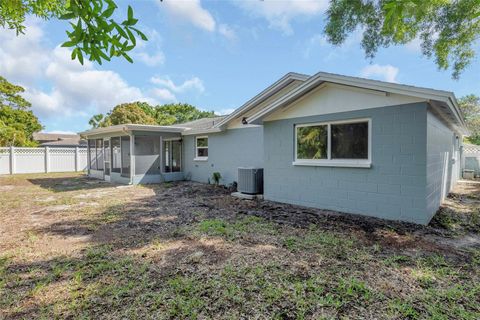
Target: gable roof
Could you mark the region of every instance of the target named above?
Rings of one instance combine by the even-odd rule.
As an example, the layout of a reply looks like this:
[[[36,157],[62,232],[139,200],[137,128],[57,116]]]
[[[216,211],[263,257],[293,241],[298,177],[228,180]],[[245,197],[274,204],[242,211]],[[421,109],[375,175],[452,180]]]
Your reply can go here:
[[[464,133],[468,133],[465,123],[459,109],[457,100],[452,92],[412,86],[354,77],[323,72],[319,72],[311,77],[298,87],[269,104],[246,119],[249,124],[262,124],[264,118],[272,113],[276,110],[285,106],[295,101],[308,93],[323,83],[327,82],[388,93],[393,93],[416,97],[428,100],[445,121],[452,125],[458,131]]]
[[[288,86],[295,81],[302,82],[299,86],[280,96],[271,102],[268,102],[252,115],[246,118],[248,124],[263,124],[263,119],[278,109],[288,105],[297,100],[324,83],[331,83],[375,91],[384,94],[392,93],[419,98],[427,100],[437,114],[455,130],[464,134],[469,134],[459,108],[457,100],[452,92],[374,80],[323,72],[319,72],[312,76],[290,72],[281,78],[248,101],[229,115],[200,119],[184,123],[167,126],[127,124],[89,130],[79,133],[83,136],[89,136],[108,133],[134,131],[178,132],[184,135],[219,132],[225,130],[228,123],[240,117],[261,104]]]
[[[290,84],[294,81],[305,81],[310,77],[307,75],[293,72],[289,72],[271,85],[249,100],[240,107],[220,121],[214,126],[217,128],[223,128],[231,121],[237,118],[246,112],[252,109],[256,106],[269,98]]]

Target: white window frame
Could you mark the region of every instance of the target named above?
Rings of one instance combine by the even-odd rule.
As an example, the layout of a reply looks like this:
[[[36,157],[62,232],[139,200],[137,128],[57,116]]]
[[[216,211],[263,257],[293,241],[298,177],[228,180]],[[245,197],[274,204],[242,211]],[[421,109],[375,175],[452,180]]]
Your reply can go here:
[[[294,160],[292,165],[297,166],[315,166],[338,167],[347,167],[370,168],[372,163],[372,127],[370,118],[361,118],[357,119],[352,119],[336,121],[331,121],[311,123],[296,124],[294,127],[294,134],[295,138],[294,143]],[[340,124],[348,124],[359,123],[362,122],[368,122],[368,159],[331,159],[331,125]],[[298,137],[298,132],[297,128],[315,126],[320,126],[325,124],[327,127],[327,159],[297,159]]]
[[[182,141],[182,138],[180,137],[176,137],[172,138],[169,138],[161,139],[161,154],[162,152],[161,159],[161,172],[164,173],[177,173],[175,172],[165,172],[164,169],[165,169],[164,164],[165,164],[164,161],[163,156],[164,158],[163,142]],[[180,147],[180,168],[181,168],[180,172],[183,172],[183,144],[181,144]],[[169,157],[171,158],[172,144],[170,144],[170,149],[169,151],[170,153]]]
[[[195,139],[195,154],[194,161],[206,161],[208,160],[208,156],[206,157],[199,157],[198,154],[198,149],[201,148],[206,148],[208,151],[209,147],[209,141],[208,136],[196,136]],[[205,138],[207,139],[207,147],[198,147],[198,139],[202,139]]]

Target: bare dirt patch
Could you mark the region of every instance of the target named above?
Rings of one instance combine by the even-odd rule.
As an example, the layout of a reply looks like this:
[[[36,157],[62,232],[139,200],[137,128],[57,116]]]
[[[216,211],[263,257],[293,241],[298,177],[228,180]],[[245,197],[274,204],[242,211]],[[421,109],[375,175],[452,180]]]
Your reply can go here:
[[[190,182],[143,186],[118,186],[70,174],[0,176],[0,197],[0,316],[7,318],[163,318],[167,319],[246,318],[316,319],[321,318],[441,318],[480,319],[480,276],[479,218],[480,184],[460,184],[428,227],[263,201],[247,201],[231,197],[227,189]]]

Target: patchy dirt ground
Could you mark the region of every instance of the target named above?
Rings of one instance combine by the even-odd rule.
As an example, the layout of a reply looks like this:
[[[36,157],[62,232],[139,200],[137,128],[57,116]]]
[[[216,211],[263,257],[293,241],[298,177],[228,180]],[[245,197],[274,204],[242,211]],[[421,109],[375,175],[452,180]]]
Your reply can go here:
[[[0,318],[96,318],[225,319],[238,318],[271,319],[367,318],[418,319],[480,319],[480,182],[461,183],[427,227],[274,203],[239,200],[228,195],[228,190],[190,182],[145,186],[118,186],[72,174],[0,176]]]

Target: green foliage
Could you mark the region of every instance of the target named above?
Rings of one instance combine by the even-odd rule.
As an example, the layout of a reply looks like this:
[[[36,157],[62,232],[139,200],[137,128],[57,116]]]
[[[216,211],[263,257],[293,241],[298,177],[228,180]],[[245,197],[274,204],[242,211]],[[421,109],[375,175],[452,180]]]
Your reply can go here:
[[[169,124],[183,123],[186,122],[196,120],[203,118],[214,117],[215,115],[213,111],[202,111],[193,106],[189,104],[183,103],[176,103],[172,104],[167,104],[155,107],[156,113],[155,118],[157,119],[157,123],[166,125]],[[172,123],[161,122],[163,115],[167,118],[174,119]]]
[[[89,123],[93,128],[126,123],[145,124],[170,125],[196,120],[203,118],[214,117],[215,115],[213,111],[202,111],[191,105],[183,103],[168,104],[162,105],[152,106],[145,102],[131,102],[133,103],[122,104],[117,106],[105,116],[102,114],[95,115],[90,119]]]
[[[326,125],[317,126],[297,127],[297,155],[298,159],[323,159],[327,158],[327,140],[328,134]]]
[[[128,62],[133,62],[128,53],[136,46],[137,36],[146,42],[147,38],[140,30],[134,27],[138,21],[134,16],[132,7],[128,6],[127,19],[119,23],[111,18],[118,7],[114,0],[44,0],[40,1],[26,0],[6,0],[0,2],[0,27],[14,29],[19,34],[25,32],[25,16],[34,15],[47,20],[54,18],[70,21],[71,30],[66,32],[69,39],[62,44],[62,46],[72,48],[72,59],[77,59],[83,65],[85,55],[89,60],[97,62],[101,65],[103,60],[110,61],[112,57],[124,57]]]
[[[480,34],[480,4],[478,0],[460,0],[456,1],[436,0],[405,0],[401,1],[393,0],[332,0],[327,13],[328,17],[325,32],[329,42],[335,45],[341,45],[350,34],[358,28],[363,30],[362,46],[368,58],[373,58],[380,47],[387,47],[393,45],[403,45],[417,38],[421,41],[422,54],[430,58],[434,55],[437,66],[441,69],[445,70],[451,67],[453,70],[452,77],[458,79],[462,71],[471,64],[475,56],[474,45]]]
[[[18,109],[25,110],[31,106],[30,102],[27,101],[19,94],[24,92],[25,90],[23,87],[15,85],[9,82],[4,78],[0,76],[0,104],[3,106],[9,106]]]
[[[32,138],[33,133],[41,130],[42,127],[37,117],[28,109],[32,105],[19,94],[24,92],[24,88],[10,83],[4,78],[0,76],[0,146],[35,146],[36,142]]]
[[[470,136],[468,140],[471,143],[480,145],[480,97],[473,94],[470,94],[459,99],[459,106],[469,130],[470,130]]]
[[[94,128],[98,128],[104,119],[104,115],[102,114],[96,114],[98,115],[94,115],[89,121],[89,125],[93,126],[91,127]]]
[[[212,179],[214,183],[214,184],[218,186],[220,182],[220,181],[222,178],[221,174],[218,172],[214,172],[212,175]]]
[[[103,127],[114,125],[125,124],[155,124],[155,120],[144,111],[138,104],[139,103],[133,102],[135,103],[127,103],[118,105],[101,121],[100,126]],[[97,115],[89,121],[90,124],[95,117],[99,118],[99,115]]]

